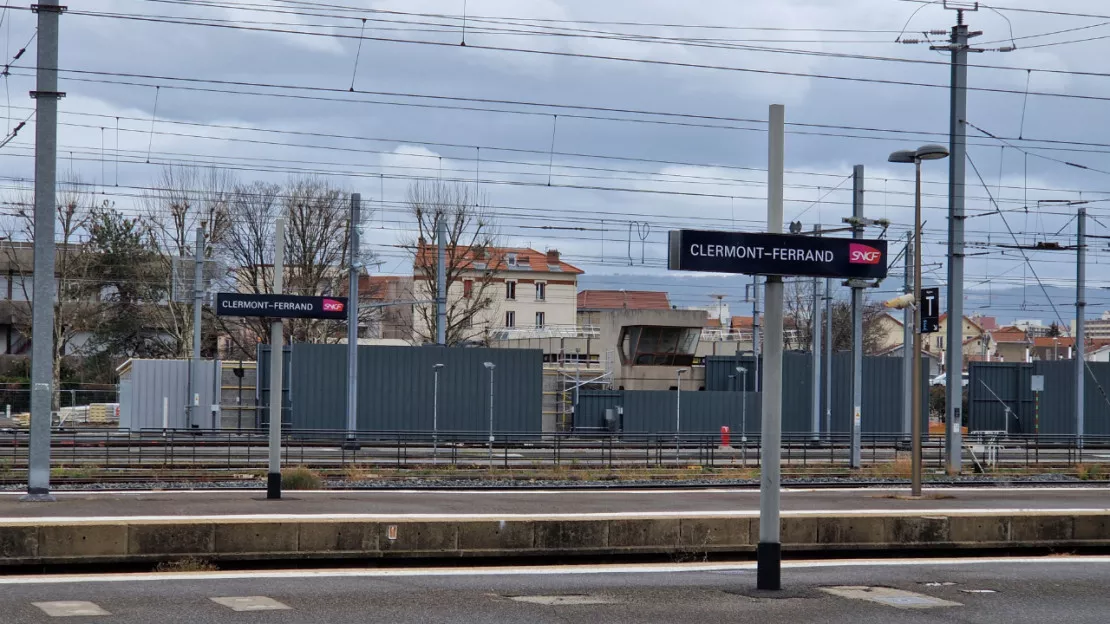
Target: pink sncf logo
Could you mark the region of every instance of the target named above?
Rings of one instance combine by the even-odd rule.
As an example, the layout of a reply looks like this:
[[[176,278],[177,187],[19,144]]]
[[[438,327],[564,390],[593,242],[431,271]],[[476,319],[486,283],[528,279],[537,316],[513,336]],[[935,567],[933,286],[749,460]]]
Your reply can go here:
[[[343,312],[344,308],[343,302],[331,299],[323,299],[323,311],[328,312],[337,312],[335,313]]]
[[[854,264],[861,264],[874,265],[879,263],[882,255],[880,251],[869,246],[857,243],[851,243],[849,249],[849,263]]]

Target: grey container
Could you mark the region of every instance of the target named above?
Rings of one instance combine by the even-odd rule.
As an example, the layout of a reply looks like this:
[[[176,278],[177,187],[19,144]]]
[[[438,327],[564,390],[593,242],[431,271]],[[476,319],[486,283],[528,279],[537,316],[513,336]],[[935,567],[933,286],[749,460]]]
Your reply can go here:
[[[493,390],[494,431],[506,433],[540,433],[542,429],[542,352],[538,350],[423,347],[359,346],[358,351],[358,404],[357,427],[359,431],[398,432],[432,431],[433,425],[434,364],[445,364],[439,375],[438,427],[441,432],[481,433],[489,430],[490,371],[483,364],[489,362],[495,364]],[[297,430],[342,430],[346,428],[347,390],[347,345],[296,344],[287,349],[286,378],[288,414],[284,423]],[[260,405],[269,405],[269,347],[261,347],[259,353]],[[267,410],[261,410],[263,422],[268,422]]]
[[[191,367],[190,360],[157,360],[131,359],[118,368],[120,392],[120,429],[144,429],[183,428],[187,427],[186,408],[188,401],[188,383]],[[204,429],[219,428],[219,423],[215,422],[211,408],[213,401],[214,368],[219,368],[219,361],[202,360],[196,391],[200,394],[199,406],[195,411],[196,416],[194,425]],[[168,409],[164,411],[164,400]]]

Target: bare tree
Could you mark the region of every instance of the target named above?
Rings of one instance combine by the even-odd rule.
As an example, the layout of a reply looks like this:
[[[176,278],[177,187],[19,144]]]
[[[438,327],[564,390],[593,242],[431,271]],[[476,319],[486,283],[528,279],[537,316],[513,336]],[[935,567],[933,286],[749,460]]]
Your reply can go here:
[[[813,280],[809,278],[798,278],[788,282],[784,298],[784,329],[794,329],[785,347],[790,349],[811,350],[814,336],[813,325]],[[878,352],[884,345],[885,336],[880,325],[877,321],[885,312],[881,303],[865,301],[862,312],[863,330],[863,350],[866,355]],[[831,306],[832,318],[832,347],[834,351],[851,349],[852,337],[851,301],[834,299]],[[821,303],[823,307],[823,282],[819,281]],[[822,308],[822,332],[824,335],[826,320]],[[823,336],[823,341],[829,340],[830,336]]]
[[[159,181],[142,198],[150,242],[160,265],[159,275],[169,291],[174,274],[174,264],[178,259],[194,257],[196,244],[195,229],[202,224],[207,242],[206,256],[211,257],[215,248],[222,242],[230,224],[228,207],[235,184],[234,176],[224,169],[169,166],[162,170]],[[165,306],[160,306],[157,325],[168,339],[169,354],[174,357],[189,357],[192,353],[193,318],[191,301],[174,301],[172,296]]]
[[[96,208],[94,199],[80,179],[71,174],[59,184],[56,209],[55,284],[53,339],[53,379],[55,388],[60,388],[62,360],[67,355],[80,352],[89,333],[94,328],[99,306],[99,293],[89,293],[91,258],[86,242],[92,217]],[[9,222],[4,251],[14,282],[12,288],[25,303],[11,305],[14,324],[24,336],[31,336],[32,317],[33,273],[34,209],[32,192],[24,192],[16,202],[15,219]],[[55,394],[53,408],[58,409],[58,395]]]
[[[491,287],[497,263],[495,227],[488,210],[488,199],[465,184],[427,180],[414,183],[409,190],[408,204],[417,229],[417,238],[406,242],[414,257],[414,298],[421,301],[434,301],[436,294],[437,253],[435,241],[439,219],[446,220],[446,245],[445,279],[447,294],[446,342],[449,346],[474,341],[488,342],[489,321],[482,318],[492,304]],[[415,305],[413,316],[413,340],[417,343],[434,342],[436,337],[436,305],[428,303]]]
[[[284,293],[304,295],[324,295],[345,293],[349,260],[349,193],[319,177],[292,178],[286,185],[259,182],[237,187],[230,198],[228,226],[218,246],[218,253],[234,267],[235,287],[240,292],[260,294],[273,292],[274,272],[274,221],[280,215],[286,215]],[[344,323],[309,319],[293,319],[286,323],[287,336],[295,342],[327,342],[339,340],[344,334]],[[268,336],[268,323],[260,319],[222,319],[218,320],[239,352],[251,353],[256,343]]]

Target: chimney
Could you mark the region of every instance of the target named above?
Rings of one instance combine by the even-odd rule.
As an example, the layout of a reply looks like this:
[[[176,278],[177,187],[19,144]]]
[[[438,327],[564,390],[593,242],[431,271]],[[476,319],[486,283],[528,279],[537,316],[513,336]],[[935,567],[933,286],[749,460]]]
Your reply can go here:
[[[560,261],[560,254],[558,250],[548,250],[546,255],[547,257],[547,263],[550,265],[558,265]]]

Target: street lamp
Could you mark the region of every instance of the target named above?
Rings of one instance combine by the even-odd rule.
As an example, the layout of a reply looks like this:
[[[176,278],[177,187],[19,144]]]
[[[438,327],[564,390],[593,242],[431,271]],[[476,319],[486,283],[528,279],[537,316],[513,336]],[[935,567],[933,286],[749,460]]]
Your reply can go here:
[[[938,145],[925,145],[915,150],[903,150],[892,153],[887,160],[892,163],[914,164],[915,168],[914,266],[914,336],[912,370],[913,388],[911,419],[912,443],[912,465],[911,496],[921,496],[921,461],[922,457],[921,406],[922,391],[920,378],[922,349],[920,293],[922,288],[921,277],[921,222],[922,202],[921,179],[921,162],[925,160],[934,160],[946,158],[949,154],[948,148]]]
[[[433,366],[434,380],[433,403],[433,465],[437,465],[438,451],[438,382],[440,371],[446,366],[442,363],[438,363]]]
[[[493,400],[494,402],[494,370],[497,366],[491,362],[484,362],[485,368],[489,370],[490,389],[489,402],[489,436],[488,440],[489,456],[489,467],[492,471],[493,463],[494,422]]]
[[[746,443],[746,406],[747,400],[746,396],[747,390],[746,378],[747,368],[738,365],[735,369],[737,373],[741,375],[742,379],[743,396],[742,397],[742,422],[741,439],[742,443]]]
[[[682,375],[690,371],[686,368],[681,368],[676,371],[677,386],[676,401],[676,465],[679,461],[680,449],[681,417],[681,383]]]

